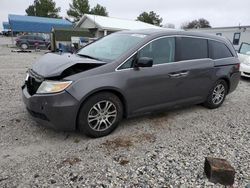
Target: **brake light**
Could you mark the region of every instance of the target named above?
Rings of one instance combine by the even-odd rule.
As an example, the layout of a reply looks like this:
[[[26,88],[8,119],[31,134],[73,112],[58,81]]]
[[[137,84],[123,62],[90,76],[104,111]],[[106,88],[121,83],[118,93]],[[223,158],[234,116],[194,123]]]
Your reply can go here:
[[[240,68],[240,63],[237,64],[233,67],[237,70],[241,69]]]

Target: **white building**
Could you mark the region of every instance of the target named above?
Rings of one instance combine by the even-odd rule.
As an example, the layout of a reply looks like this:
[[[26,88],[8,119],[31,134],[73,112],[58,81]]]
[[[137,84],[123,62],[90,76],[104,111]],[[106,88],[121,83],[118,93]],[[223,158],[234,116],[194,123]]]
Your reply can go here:
[[[139,21],[129,20],[125,19],[121,19],[109,17],[86,14],[79,20],[75,27],[89,29],[97,38],[100,37],[104,36],[111,33],[123,30],[127,30],[146,29],[153,29],[162,28],[157,26],[146,23]]]
[[[223,36],[229,39],[233,44],[236,50],[239,50],[240,46],[242,42],[250,43],[250,26],[236,26],[234,27],[226,27],[208,28],[190,29],[187,31],[201,32]]]

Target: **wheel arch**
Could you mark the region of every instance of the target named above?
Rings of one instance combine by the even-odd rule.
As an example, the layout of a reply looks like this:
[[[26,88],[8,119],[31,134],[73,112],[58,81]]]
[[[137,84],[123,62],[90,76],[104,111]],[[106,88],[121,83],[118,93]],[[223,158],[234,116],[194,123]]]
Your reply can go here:
[[[217,80],[224,80],[227,84],[228,89],[227,93],[229,93],[230,89],[230,79],[226,77],[222,77]]]
[[[81,108],[88,99],[94,95],[100,93],[105,92],[109,92],[117,96],[120,100],[122,104],[123,108],[123,117],[126,118],[128,113],[127,111],[128,109],[127,105],[127,101],[124,94],[117,88],[111,87],[102,87],[104,88],[100,88],[92,91],[86,95],[81,99],[80,104],[77,111],[76,122],[75,120],[76,124],[75,126],[77,130],[77,122],[79,114]]]

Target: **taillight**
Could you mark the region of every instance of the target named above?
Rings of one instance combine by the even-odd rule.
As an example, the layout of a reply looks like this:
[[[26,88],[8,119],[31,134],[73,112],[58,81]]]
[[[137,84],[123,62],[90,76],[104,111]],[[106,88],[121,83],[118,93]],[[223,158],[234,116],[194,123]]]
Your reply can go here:
[[[240,68],[240,63],[239,63],[235,65],[234,64],[234,68],[237,70],[241,69]]]

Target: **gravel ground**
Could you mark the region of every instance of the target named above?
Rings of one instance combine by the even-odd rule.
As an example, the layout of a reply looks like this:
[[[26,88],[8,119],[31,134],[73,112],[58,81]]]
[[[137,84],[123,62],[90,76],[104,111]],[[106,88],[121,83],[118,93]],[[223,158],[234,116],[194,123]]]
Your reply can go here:
[[[235,187],[243,187],[250,182],[250,99],[249,91],[250,85],[250,79],[243,79],[235,92],[229,95],[221,108],[213,110],[206,109],[201,106],[194,106],[154,115],[124,120],[115,132],[109,136],[98,139],[90,139],[78,133],[66,132],[57,132],[37,125],[30,117],[26,111],[21,99],[21,86],[25,77],[26,70],[43,52],[25,54],[11,53],[9,48],[0,46],[0,156],[0,187],[104,187],[223,187],[209,182],[203,172],[204,158],[208,156],[227,159],[237,171]]]

